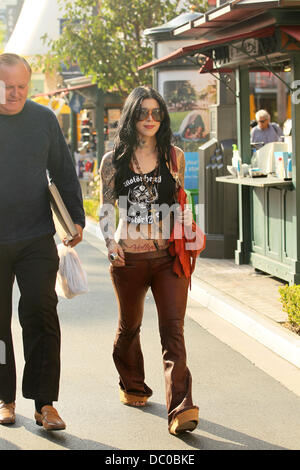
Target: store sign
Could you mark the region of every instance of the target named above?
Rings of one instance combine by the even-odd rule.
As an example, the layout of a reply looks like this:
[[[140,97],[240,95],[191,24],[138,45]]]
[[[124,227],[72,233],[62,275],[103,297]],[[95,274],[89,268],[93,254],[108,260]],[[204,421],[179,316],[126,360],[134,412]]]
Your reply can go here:
[[[230,62],[234,62],[249,58],[249,56],[254,57],[258,56],[259,52],[259,44],[258,40],[253,38],[249,38],[239,42],[234,45],[235,46],[231,45],[229,47],[229,58]]]
[[[233,45],[227,45],[219,47],[213,50],[213,54],[212,56],[214,63],[214,67],[221,67],[230,63],[238,62],[245,59],[249,59],[249,57],[255,57],[259,55],[259,41],[253,38],[249,38],[242,41],[237,42]]]
[[[198,189],[199,166],[199,153],[197,152],[184,152],[185,158],[185,177],[184,175],[185,181],[185,189]]]

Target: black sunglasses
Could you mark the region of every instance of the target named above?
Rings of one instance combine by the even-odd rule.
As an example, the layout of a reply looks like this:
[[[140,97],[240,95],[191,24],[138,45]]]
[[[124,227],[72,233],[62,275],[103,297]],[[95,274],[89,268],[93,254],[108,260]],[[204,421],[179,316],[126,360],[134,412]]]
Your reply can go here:
[[[151,115],[152,119],[157,122],[162,122],[164,117],[162,112],[161,112],[160,108],[149,109],[145,108],[140,108],[138,112],[137,119],[137,121],[143,121],[147,119],[148,119],[149,115]]]

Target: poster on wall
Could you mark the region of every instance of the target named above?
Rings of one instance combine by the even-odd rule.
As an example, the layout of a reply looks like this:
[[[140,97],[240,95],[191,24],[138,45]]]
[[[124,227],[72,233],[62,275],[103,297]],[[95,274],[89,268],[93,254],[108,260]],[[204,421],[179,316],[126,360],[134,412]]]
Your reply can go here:
[[[198,150],[200,145],[209,140],[210,134],[210,114],[209,109],[211,105],[216,104],[216,96],[217,90],[216,83],[216,79],[208,74],[199,74],[198,71],[169,71],[160,75],[160,88],[169,110],[171,122],[171,126],[174,138],[174,144],[184,150],[186,163],[185,180],[185,188],[191,190],[197,190],[198,186],[199,160]]]
[[[209,107],[216,102],[216,80],[207,74],[199,75],[196,71],[191,73],[189,79],[165,80],[163,84],[163,95],[169,109],[172,130],[175,138],[175,143],[186,151],[196,151],[200,145],[209,139],[210,128],[209,111]]]

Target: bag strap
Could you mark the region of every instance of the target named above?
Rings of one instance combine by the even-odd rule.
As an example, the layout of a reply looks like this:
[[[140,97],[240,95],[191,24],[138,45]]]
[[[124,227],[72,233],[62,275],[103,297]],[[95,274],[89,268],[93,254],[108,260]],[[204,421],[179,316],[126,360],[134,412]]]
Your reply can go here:
[[[178,173],[177,157],[175,147],[173,146],[171,146],[171,150],[170,154],[172,170],[174,173]]]
[[[174,179],[175,180],[177,189],[182,186],[179,178],[178,169],[177,158],[176,151],[174,146],[171,146],[170,155],[170,161],[171,165],[170,166],[170,170],[171,174]]]

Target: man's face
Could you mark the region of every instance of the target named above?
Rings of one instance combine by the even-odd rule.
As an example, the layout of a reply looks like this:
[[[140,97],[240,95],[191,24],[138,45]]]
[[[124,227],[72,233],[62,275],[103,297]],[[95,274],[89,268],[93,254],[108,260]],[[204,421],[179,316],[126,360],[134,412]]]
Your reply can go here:
[[[270,121],[268,117],[264,116],[266,117],[260,117],[258,121],[258,127],[262,130],[266,130],[268,127]]]
[[[25,104],[27,98],[30,80],[30,74],[24,63],[21,62],[14,65],[0,65],[0,86],[2,85],[5,87],[4,96],[4,100],[1,99],[0,104],[0,114],[11,115],[17,114],[21,112]],[[1,101],[6,101],[3,104]]]

